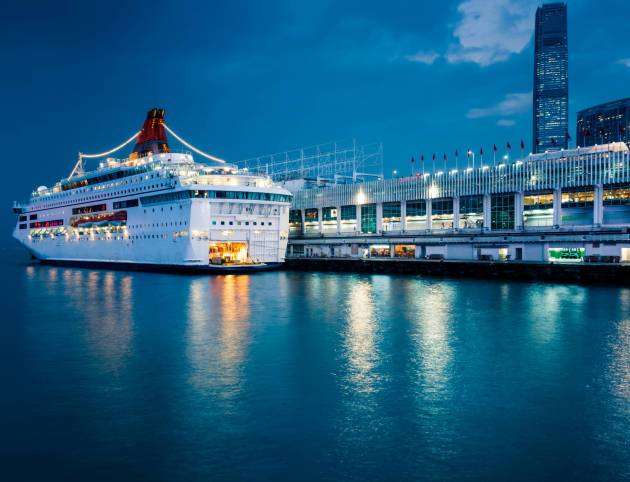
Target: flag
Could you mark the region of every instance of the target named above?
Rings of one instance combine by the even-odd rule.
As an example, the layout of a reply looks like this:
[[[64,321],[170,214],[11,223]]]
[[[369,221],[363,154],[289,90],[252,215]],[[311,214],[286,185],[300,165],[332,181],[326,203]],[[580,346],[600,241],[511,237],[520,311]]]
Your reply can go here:
[[[497,152],[497,147],[495,143],[493,146],[493,151],[496,152]]]
[[[421,161],[424,161],[424,156],[425,155],[421,154]]]
[[[436,154],[433,154],[432,159],[434,162],[436,159]]]
[[[511,150],[512,147],[511,146],[510,142],[508,141],[506,145],[507,149],[510,150]]]
[[[411,162],[413,165],[415,162],[415,160],[413,156],[412,155]]]
[[[455,153],[456,158],[458,155],[458,151],[456,148]]]
[[[447,155],[445,152],[443,157],[444,161],[448,160],[447,159]]]
[[[523,140],[521,138],[520,147],[522,149],[526,148],[525,147],[525,144]]]
[[[480,147],[480,155],[483,156],[483,147]]]

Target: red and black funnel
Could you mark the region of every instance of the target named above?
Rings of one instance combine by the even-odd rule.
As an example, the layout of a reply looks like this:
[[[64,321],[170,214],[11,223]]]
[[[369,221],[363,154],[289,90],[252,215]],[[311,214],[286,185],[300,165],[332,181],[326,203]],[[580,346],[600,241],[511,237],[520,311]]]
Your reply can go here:
[[[142,129],[139,135],[132,153],[129,158],[133,159],[150,154],[169,153],[170,149],[168,145],[164,123],[165,109],[153,108],[148,113]]]

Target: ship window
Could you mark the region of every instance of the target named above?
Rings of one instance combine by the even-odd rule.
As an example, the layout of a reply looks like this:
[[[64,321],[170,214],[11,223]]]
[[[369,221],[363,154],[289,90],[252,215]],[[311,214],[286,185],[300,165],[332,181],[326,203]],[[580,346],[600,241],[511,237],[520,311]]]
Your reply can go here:
[[[25,215],[21,215],[20,214],[19,219],[20,222],[27,221],[27,216]]]
[[[216,225],[216,221],[212,221],[212,225]]]
[[[34,220],[37,219],[37,214],[31,214],[29,217],[30,220]]]
[[[223,221],[221,221],[221,225],[225,225],[225,222]]]

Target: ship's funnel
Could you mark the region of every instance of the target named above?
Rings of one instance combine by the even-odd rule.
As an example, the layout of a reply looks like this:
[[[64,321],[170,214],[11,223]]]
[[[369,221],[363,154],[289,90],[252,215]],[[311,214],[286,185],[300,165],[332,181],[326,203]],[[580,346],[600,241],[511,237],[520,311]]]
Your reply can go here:
[[[135,159],[150,154],[157,154],[171,152],[167,141],[166,132],[164,126],[164,121],[165,109],[153,108],[148,113],[142,129],[139,135],[132,153],[131,152],[130,159]]]

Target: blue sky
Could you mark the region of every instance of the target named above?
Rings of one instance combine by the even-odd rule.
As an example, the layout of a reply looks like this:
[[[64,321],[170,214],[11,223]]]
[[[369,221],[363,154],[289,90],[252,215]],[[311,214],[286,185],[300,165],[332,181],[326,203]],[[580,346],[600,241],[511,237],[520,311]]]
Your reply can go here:
[[[461,150],[519,142],[522,137],[531,146],[531,105],[534,13],[538,2],[526,0],[467,0],[432,2],[371,1],[319,2],[278,1],[256,2],[12,2],[3,13],[0,48],[5,67],[0,78],[3,96],[1,125],[7,182],[3,194],[8,229],[13,226],[8,212],[12,199],[24,199],[36,185],[49,185],[69,172],[78,152],[102,151],[119,143],[141,127],[146,111],[155,105],[167,108],[167,123],[178,133],[202,149],[232,161],[331,140],[356,138],[361,142],[383,142],[386,173],[409,170],[409,157]],[[570,104],[572,136],[576,111],[595,103],[630,96],[630,44],[627,32],[630,4],[620,0],[569,0]]]

